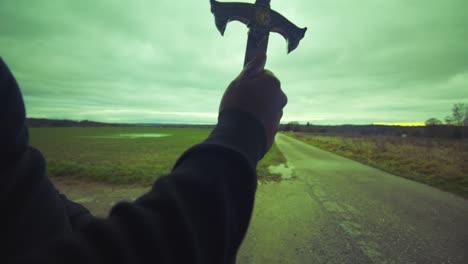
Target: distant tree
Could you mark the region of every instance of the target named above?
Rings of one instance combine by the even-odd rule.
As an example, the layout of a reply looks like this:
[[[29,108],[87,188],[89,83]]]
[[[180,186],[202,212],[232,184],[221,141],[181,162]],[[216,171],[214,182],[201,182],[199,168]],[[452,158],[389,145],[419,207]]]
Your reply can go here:
[[[291,131],[296,132],[300,130],[300,126],[299,122],[295,121],[290,121],[292,122],[289,122],[286,126],[285,130],[287,131]]]
[[[310,125],[310,123],[308,121],[306,125],[308,128]],[[468,111],[468,108],[467,109]]]
[[[464,122],[464,126],[468,126],[468,105],[466,105],[465,108],[465,115]]]
[[[436,118],[431,118],[429,119],[424,123],[428,126],[433,125],[442,125],[443,123],[442,121]]]
[[[466,118],[466,110],[467,112],[465,105],[462,103],[457,103],[456,105],[455,103],[452,109],[452,117],[454,125],[462,126],[463,125]]]
[[[449,125],[454,125],[454,120],[452,116],[446,116],[445,119],[444,118],[446,124]]]

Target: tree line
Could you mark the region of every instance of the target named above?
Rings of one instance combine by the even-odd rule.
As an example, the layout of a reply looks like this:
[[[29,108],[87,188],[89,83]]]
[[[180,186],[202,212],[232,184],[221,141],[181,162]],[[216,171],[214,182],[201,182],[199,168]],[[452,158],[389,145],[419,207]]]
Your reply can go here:
[[[313,125],[309,123],[302,125],[298,122],[294,121],[280,125],[280,131],[287,131],[311,133],[321,133],[363,136],[376,135],[400,136],[438,138],[457,139],[468,139],[468,104],[458,103],[453,106],[451,114],[444,119],[444,122],[436,118],[431,118],[426,121],[426,126],[409,127],[397,126],[367,125],[347,125],[335,126]]]
[[[439,119],[435,118],[430,118],[426,121],[426,125],[431,126],[441,125],[460,126],[468,126],[468,104],[461,103],[457,103],[453,106],[451,115],[446,116],[444,120],[446,122],[445,123]]]

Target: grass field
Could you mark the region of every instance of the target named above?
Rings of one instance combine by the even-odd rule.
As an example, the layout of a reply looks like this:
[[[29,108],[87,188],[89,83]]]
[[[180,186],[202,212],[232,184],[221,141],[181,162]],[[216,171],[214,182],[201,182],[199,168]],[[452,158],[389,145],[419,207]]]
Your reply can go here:
[[[305,142],[320,148],[349,158],[409,179],[424,183],[462,196],[468,199],[468,140],[452,140],[421,138],[406,138],[383,136],[328,136],[312,134],[296,133],[287,133],[287,134]]]
[[[178,157],[189,147],[204,140],[211,131],[207,129],[171,129],[126,127],[112,128],[30,128],[30,143],[39,149],[44,155],[47,161],[47,172],[50,177],[69,177],[81,179],[89,179],[112,183],[133,183],[150,184],[159,177],[170,172]],[[268,166],[283,163],[285,159],[275,145],[258,167],[259,180],[273,180],[278,179],[279,175],[275,175],[268,172]]]

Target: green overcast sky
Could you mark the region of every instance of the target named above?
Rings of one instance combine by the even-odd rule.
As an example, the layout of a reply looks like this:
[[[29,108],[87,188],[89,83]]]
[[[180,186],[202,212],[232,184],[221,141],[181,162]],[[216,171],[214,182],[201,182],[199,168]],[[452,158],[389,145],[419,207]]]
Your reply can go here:
[[[247,27],[237,22],[230,23],[224,38],[216,31],[208,0],[0,0],[0,55],[10,66],[23,90],[29,117],[63,118],[81,120],[85,119],[110,122],[214,123],[216,119],[219,101],[226,86],[241,70],[247,37]],[[423,122],[430,117],[442,118],[449,114],[453,103],[468,102],[468,0],[272,0],[272,7],[300,26],[309,28],[305,38],[296,51],[286,56],[286,42],[277,34],[271,36],[267,66],[281,79],[283,87],[289,98],[283,121],[298,120],[321,124],[392,122]]]

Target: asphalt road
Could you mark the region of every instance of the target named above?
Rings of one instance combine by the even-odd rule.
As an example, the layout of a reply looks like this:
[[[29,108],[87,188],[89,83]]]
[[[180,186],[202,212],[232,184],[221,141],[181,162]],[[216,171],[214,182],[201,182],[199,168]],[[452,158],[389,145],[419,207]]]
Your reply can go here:
[[[277,135],[277,144],[287,159],[288,169],[284,169],[286,178],[280,182],[259,184],[254,214],[249,231],[239,254],[237,263],[411,263],[468,263],[468,201],[445,192],[389,174],[321,150],[284,135]]]

